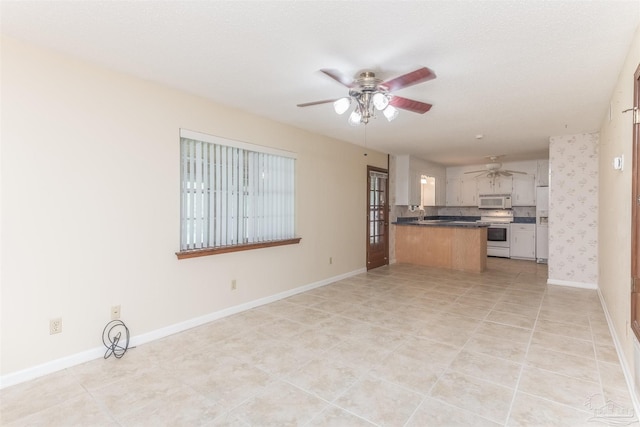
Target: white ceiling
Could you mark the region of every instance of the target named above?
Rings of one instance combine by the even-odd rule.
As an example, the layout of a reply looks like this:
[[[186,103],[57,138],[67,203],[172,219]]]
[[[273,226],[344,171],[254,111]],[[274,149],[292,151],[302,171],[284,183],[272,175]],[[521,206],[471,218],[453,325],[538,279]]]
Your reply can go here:
[[[401,110],[399,117],[390,124],[381,116],[366,126],[366,146],[394,154],[410,154],[447,165],[482,164],[484,155],[505,154],[504,162],[546,157],[549,137],[597,130],[609,112],[609,100],[640,19],[640,1],[634,1],[313,1],[1,1],[1,33],[79,56],[112,68],[188,91],[227,105],[297,127],[364,146],[365,126],[350,127],[345,116],[336,115],[330,103],[301,109],[296,104],[345,96],[347,89],[318,71],[323,68],[335,69],[352,76],[369,69],[385,80],[427,66],[436,72],[437,79],[397,91],[398,95],[433,104],[432,110],[423,115]]]

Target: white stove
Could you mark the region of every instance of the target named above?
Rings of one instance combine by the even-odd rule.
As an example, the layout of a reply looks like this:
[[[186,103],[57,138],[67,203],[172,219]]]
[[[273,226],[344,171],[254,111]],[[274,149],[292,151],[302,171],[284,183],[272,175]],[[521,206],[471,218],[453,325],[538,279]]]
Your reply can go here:
[[[510,258],[510,225],[514,219],[512,210],[496,210],[485,212],[485,213],[478,222],[486,223],[490,224],[487,231],[487,256]]]

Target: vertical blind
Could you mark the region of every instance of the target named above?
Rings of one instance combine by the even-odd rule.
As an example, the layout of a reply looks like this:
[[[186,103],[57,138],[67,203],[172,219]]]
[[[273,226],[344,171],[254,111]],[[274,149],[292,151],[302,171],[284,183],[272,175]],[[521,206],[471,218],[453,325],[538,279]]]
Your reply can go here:
[[[213,142],[182,136],[195,134],[181,131],[181,251],[256,243],[289,239],[295,237],[294,197],[295,158],[267,152],[247,148],[248,144],[238,143],[231,145],[223,144],[236,142],[218,138]]]

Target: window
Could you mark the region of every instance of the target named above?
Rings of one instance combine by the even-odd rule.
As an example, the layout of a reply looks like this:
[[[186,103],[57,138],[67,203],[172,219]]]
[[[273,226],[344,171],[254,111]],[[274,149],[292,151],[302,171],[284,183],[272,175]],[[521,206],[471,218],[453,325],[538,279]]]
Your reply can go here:
[[[248,144],[185,130],[180,130],[181,170],[181,242],[178,258],[300,242],[295,237],[294,195],[295,158],[293,153]]]

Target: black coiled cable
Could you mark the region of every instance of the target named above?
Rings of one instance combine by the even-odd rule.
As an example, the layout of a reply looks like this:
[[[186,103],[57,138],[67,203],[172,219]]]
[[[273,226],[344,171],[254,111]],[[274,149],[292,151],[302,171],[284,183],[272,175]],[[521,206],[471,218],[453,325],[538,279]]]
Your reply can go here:
[[[105,359],[109,358],[112,354],[117,358],[122,358],[128,349],[130,336],[129,331],[125,324],[119,320],[112,320],[104,328],[102,337],[103,343],[107,349],[104,356]],[[122,337],[124,332],[124,338]]]

